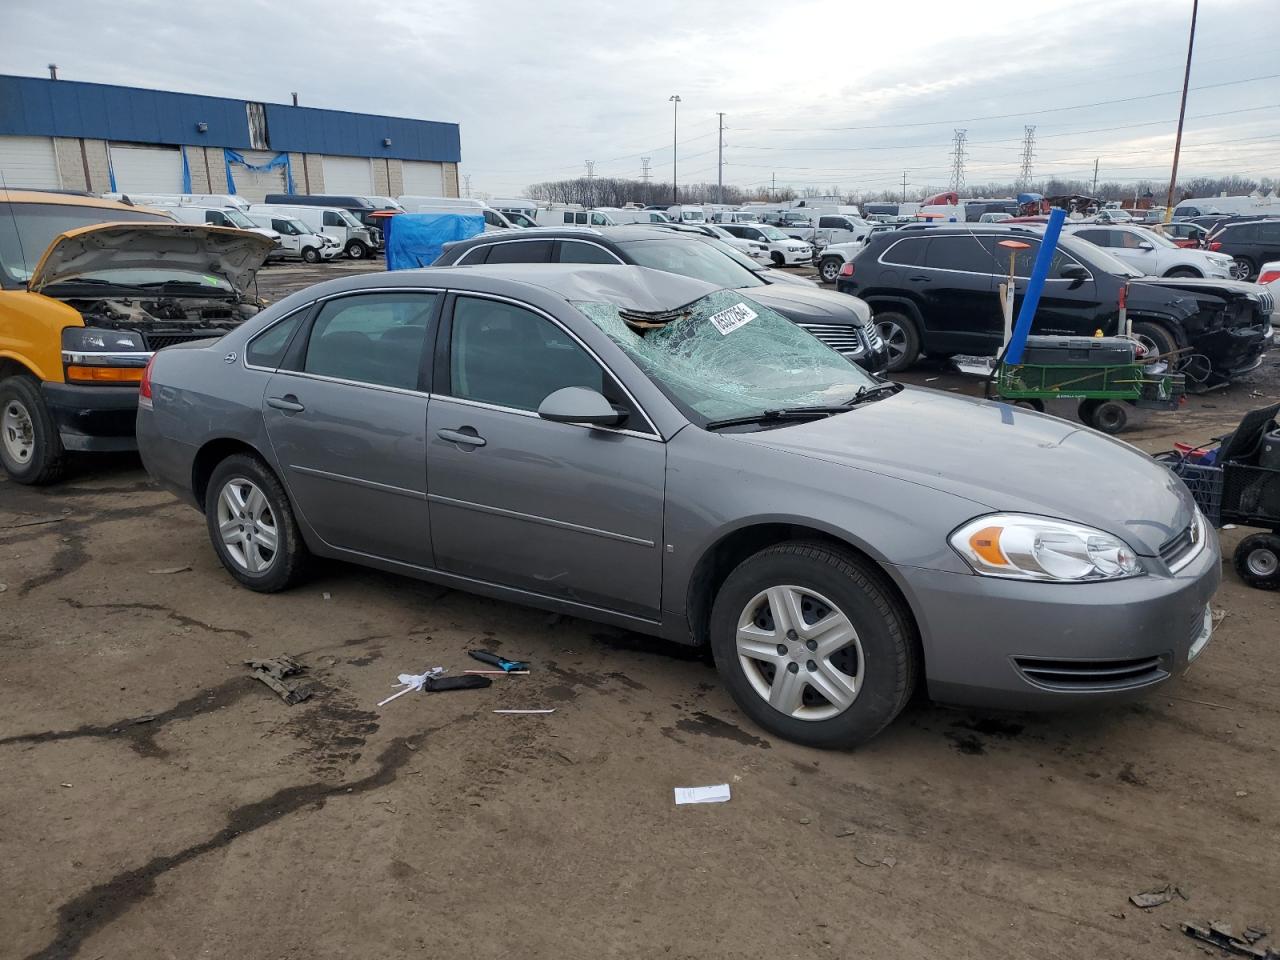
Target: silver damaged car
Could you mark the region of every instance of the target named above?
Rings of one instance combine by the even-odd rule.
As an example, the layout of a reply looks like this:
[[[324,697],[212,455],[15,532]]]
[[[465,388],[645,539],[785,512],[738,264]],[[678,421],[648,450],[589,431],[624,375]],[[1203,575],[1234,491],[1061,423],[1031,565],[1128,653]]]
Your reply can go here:
[[[709,648],[739,707],[769,732],[817,747],[846,747],[865,741],[890,723],[920,684],[938,701],[1026,709],[1089,705],[1147,693],[1187,667],[1211,637],[1209,602],[1221,578],[1218,541],[1179,481],[1166,469],[1119,441],[1051,416],[878,380],[748,294],[641,267],[540,264],[442,268],[339,279],[293,294],[219,340],[168,348],[155,355],[142,383],[137,435],[145,465],[155,478],[203,512],[214,549],[230,574],[250,589],[276,592],[299,582],[312,555],[335,558]]]

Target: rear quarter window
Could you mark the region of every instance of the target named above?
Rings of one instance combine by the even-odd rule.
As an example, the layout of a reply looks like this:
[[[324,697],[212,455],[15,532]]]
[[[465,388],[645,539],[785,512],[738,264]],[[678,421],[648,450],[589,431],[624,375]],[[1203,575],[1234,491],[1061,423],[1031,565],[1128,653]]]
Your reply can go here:
[[[900,265],[922,265],[925,261],[929,240],[928,238],[917,237],[901,239],[890,245],[881,256],[881,261],[887,264]]]

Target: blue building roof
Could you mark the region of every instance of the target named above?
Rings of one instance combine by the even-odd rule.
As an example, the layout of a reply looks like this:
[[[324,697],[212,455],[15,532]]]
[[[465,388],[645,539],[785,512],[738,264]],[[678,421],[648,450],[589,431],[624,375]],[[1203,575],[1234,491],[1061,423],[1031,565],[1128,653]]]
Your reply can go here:
[[[0,75],[0,135],[87,138],[124,142],[251,149],[248,114],[250,101],[73,81]],[[269,150],[290,152],[448,162],[460,161],[460,141],[458,124],[264,103]]]

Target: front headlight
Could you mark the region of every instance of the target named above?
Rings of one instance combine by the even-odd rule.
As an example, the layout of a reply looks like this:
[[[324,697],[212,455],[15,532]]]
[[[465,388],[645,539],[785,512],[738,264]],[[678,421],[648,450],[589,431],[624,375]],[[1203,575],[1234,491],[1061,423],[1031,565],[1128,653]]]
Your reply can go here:
[[[1118,579],[1141,575],[1143,569],[1134,551],[1120,539],[1090,527],[1032,515],[996,514],[974,519],[955,531],[949,539],[950,544],[966,561],[975,572],[981,575],[1015,579],[1064,582],[1081,582]]]
[[[140,334],[134,331],[103,329],[87,327],[67,327],[62,330],[62,356],[64,376],[67,383],[80,384],[135,384],[139,382],[150,354]]]
[[[63,351],[93,353],[140,352],[146,349],[140,334],[134,331],[105,329],[86,327],[65,327],[62,332],[62,347]]]

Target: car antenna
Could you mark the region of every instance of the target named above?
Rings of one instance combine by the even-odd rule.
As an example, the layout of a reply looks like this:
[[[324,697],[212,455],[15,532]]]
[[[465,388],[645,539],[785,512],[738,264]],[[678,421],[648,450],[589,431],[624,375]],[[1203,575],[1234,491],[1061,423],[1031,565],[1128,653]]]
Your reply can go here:
[[[15,237],[24,269],[31,268],[25,255],[18,223],[3,171],[0,171],[0,187],[4,190],[7,208],[13,225]],[[24,283],[29,282],[30,275],[29,273],[27,279]]]

